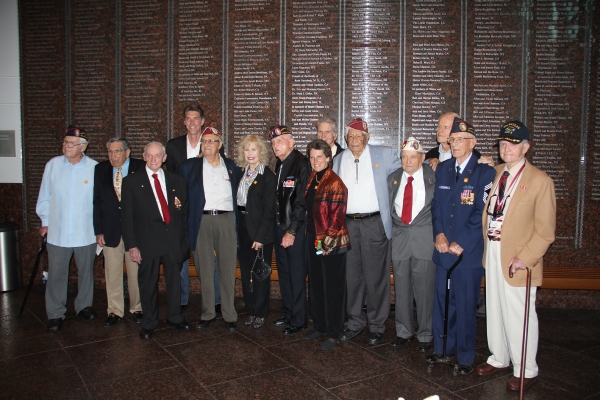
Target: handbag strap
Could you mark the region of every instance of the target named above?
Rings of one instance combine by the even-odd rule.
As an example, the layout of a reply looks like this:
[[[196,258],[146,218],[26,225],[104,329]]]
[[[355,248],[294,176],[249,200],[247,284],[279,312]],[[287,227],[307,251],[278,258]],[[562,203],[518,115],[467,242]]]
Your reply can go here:
[[[254,270],[257,260],[263,261],[264,263],[264,256],[263,247],[260,247],[259,250],[258,250],[251,270],[251,274],[254,273]]]

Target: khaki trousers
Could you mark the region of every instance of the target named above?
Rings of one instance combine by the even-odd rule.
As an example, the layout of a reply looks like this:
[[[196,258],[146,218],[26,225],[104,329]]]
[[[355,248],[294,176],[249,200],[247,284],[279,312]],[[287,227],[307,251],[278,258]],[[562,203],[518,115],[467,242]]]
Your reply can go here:
[[[123,240],[121,239],[117,247],[112,247],[104,246],[103,250],[105,263],[105,272],[107,299],[108,304],[107,313],[113,313],[120,317],[124,316],[123,272],[123,257],[125,257],[127,271],[128,287],[131,313],[142,311],[139,292],[138,279],[138,264],[134,262],[130,259],[129,252],[125,252]]]

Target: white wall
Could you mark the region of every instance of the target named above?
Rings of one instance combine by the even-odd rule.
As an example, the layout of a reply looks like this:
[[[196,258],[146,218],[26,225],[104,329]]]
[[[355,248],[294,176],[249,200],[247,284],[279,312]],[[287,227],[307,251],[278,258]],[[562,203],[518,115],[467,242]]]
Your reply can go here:
[[[16,157],[0,157],[0,183],[22,183],[21,115],[19,55],[18,10],[18,0],[0,0],[0,131],[15,131]]]

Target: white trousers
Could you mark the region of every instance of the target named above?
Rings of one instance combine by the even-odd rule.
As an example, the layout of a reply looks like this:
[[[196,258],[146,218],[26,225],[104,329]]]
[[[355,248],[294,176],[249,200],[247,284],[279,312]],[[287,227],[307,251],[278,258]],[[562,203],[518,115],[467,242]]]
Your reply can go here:
[[[501,241],[488,241],[486,257],[486,317],[488,346],[492,355],[488,358],[487,363],[498,368],[508,367],[511,361],[514,367],[514,377],[520,377],[522,340],[526,292],[526,287],[513,287],[506,282],[502,269],[509,267],[501,265]],[[532,287],[529,294],[530,298],[529,331],[527,346],[525,373],[525,378],[532,378],[538,376],[538,367],[536,361],[539,334],[538,321],[535,305],[537,287]]]

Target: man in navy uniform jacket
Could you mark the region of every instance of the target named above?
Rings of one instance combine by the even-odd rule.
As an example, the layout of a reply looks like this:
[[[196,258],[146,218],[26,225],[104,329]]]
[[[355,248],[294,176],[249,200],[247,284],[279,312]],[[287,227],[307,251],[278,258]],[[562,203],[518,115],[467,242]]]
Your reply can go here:
[[[435,242],[433,260],[436,265],[436,283],[433,320],[434,353],[426,358],[430,361],[435,361],[440,358],[443,347],[443,341],[439,339],[443,332],[447,272],[462,253],[462,260],[456,269],[452,272],[448,314],[447,356],[456,354],[459,374],[470,374],[473,370],[476,334],[476,309],[478,301],[483,271],[482,261],[483,245],[481,218],[496,171],[488,165],[479,163],[473,152],[477,141],[474,128],[464,120],[455,117],[449,139],[453,157],[439,164],[436,170],[436,184],[432,203],[433,231]]]

